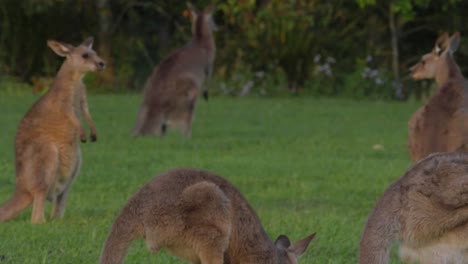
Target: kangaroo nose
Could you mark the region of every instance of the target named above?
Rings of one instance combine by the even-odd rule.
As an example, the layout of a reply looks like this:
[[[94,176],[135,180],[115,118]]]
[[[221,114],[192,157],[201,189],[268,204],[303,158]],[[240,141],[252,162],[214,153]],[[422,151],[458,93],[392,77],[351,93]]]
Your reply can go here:
[[[106,65],[104,65],[106,64],[102,61],[98,63],[98,65],[100,69],[104,69]]]

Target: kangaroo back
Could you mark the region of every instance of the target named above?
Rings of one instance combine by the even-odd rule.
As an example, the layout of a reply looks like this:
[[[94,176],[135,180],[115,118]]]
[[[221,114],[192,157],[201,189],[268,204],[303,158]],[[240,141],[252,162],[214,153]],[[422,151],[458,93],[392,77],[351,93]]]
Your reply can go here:
[[[122,263],[131,241],[138,237],[144,237],[149,249],[155,253],[162,249],[166,249],[172,254],[193,263],[229,263],[233,264],[244,263],[269,264],[295,264],[294,260],[304,253],[314,234],[292,245],[286,236],[281,236],[274,245],[269,239],[262,227],[255,213],[235,187],[222,178],[207,172],[191,169],[177,169],[157,176],[132,197],[117,218],[107,239],[101,257],[101,263]]]

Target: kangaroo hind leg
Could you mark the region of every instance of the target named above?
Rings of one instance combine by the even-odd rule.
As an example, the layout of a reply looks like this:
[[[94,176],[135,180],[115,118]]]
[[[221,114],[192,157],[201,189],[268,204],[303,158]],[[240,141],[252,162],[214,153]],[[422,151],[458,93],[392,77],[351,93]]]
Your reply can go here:
[[[42,149],[38,151],[36,155],[42,160],[46,161],[41,163],[38,160],[34,170],[27,172],[31,176],[34,172],[39,174],[35,183],[32,191],[33,199],[33,207],[31,223],[36,224],[46,223],[45,216],[45,203],[47,198],[50,197],[49,192],[54,191],[55,186],[54,186],[57,179],[59,161],[58,157],[58,153],[57,149],[49,149]]]
[[[51,218],[63,218],[65,211],[65,207],[68,196],[70,190],[74,180],[77,176],[79,173],[81,165],[81,152],[79,148],[78,150],[78,154],[75,161],[73,169],[69,177],[69,182],[67,182],[65,187],[62,193],[58,194],[53,204],[53,208],[51,214]]]
[[[231,228],[232,210],[231,203],[229,199],[218,186],[210,182],[202,181],[186,188],[182,193],[181,199],[184,204],[181,215],[185,215],[185,225],[191,227],[186,230],[185,234],[187,241],[191,242],[202,264],[220,264],[224,263],[224,254],[228,247],[231,233]]]
[[[218,248],[208,248],[199,252],[199,256],[201,264],[223,264],[224,262],[224,251],[222,251]]]

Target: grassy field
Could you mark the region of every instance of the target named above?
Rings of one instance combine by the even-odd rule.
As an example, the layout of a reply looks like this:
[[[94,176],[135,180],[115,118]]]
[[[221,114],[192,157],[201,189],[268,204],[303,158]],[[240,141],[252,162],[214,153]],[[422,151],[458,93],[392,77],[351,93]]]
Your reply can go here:
[[[134,138],[130,136],[140,98],[133,95],[90,96],[89,103],[98,131],[98,143],[82,144],[83,164],[80,175],[71,190],[64,219],[49,221],[43,225],[34,226],[30,224],[31,209],[26,210],[14,220],[0,224],[0,263],[97,263],[103,243],[114,219],[129,197],[155,175],[174,167],[192,167],[205,169],[223,176],[237,186],[257,212],[268,234],[274,239],[280,234],[287,234],[294,241],[316,231],[317,235],[300,263],[357,263],[358,245],[363,226],[376,201],[389,184],[402,175],[411,165],[406,146],[406,122],[420,103],[378,102],[304,98],[270,99],[248,98],[243,99],[215,98],[208,102],[199,102],[191,140],[183,140],[178,132],[172,132],[165,138]],[[8,199],[14,190],[14,137],[17,124],[36,98],[31,96],[8,96],[0,95],[0,203]],[[184,263],[164,253],[152,257],[143,241],[134,241],[127,258],[127,263]],[[383,149],[373,149],[376,144],[382,145]]]

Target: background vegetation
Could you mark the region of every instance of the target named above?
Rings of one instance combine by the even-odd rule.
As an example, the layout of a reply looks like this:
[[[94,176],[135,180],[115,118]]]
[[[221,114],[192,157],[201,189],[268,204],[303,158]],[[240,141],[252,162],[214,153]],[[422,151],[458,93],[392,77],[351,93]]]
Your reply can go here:
[[[128,198],[155,175],[174,167],[197,167],[222,175],[238,187],[258,213],[267,232],[273,240],[280,234],[288,234],[293,241],[313,232],[318,234],[300,263],[306,264],[357,263],[358,246],[363,226],[376,201],[387,187],[408,169],[411,163],[406,147],[406,121],[419,104],[413,103],[354,101],[345,99],[285,98],[272,98],[268,100],[252,97],[240,99],[221,97],[207,103],[199,102],[191,140],[181,140],[181,134],[171,132],[164,140],[153,138],[131,138],[130,133],[141,97],[135,95],[91,95],[89,101],[99,135],[98,142],[82,144],[83,164],[80,175],[72,187],[64,219],[49,221],[43,225],[34,226],[30,225],[31,209],[25,210],[18,218],[0,225],[0,264],[72,263],[96,263],[111,225]],[[0,203],[6,201],[14,191],[14,137],[17,123],[38,96],[0,96],[0,121],[2,128],[0,135]],[[163,253],[152,257],[143,241],[134,241],[127,263],[184,263]],[[392,263],[399,263],[394,256]],[[48,204],[47,215],[51,212]]]
[[[419,96],[427,90],[427,83],[416,83],[407,79],[407,69],[423,54],[430,50],[437,36],[444,31],[461,31],[462,37],[467,30],[466,15],[468,8],[467,1],[394,0],[390,1],[362,0],[218,0],[215,18],[220,29],[216,34],[218,50],[212,92],[229,95],[281,95],[288,93],[387,99],[405,99],[413,94]],[[97,92],[117,92],[140,91],[146,77],[154,66],[171,51],[187,42],[190,37],[190,24],[185,0],[21,0],[1,0],[0,5],[0,90],[18,90],[18,83],[26,82],[33,85],[34,92],[44,90],[62,60],[46,48],[46,39],[51,38],[76,44],[89,35],[96,36],[96,48],[111,66],[102,74],[87,80],[90,89]],[[464,40],[456,57],[465,72],[468,44]],[[212,0],[193,1],[197,7],[207,6]]]

